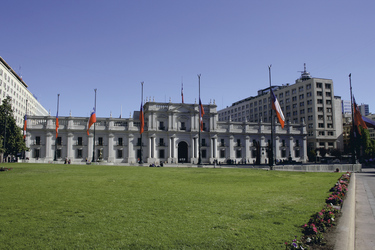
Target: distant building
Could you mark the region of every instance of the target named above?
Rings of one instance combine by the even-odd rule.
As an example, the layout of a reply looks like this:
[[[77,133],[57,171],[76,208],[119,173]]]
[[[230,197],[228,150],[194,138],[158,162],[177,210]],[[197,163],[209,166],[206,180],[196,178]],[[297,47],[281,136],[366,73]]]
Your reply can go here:
[[[368,116],[370,114],[369,109],[369,105],[367,104],[360,104],[362,105],[358,105],[359,110],[362,116]]]
[[[350,114],[350,116],[352,112],[351,107],[351,101],[343,100],[341,101],[342,105],[342,113],[345,114]]]
[[[134,112],[133,118],[98,118],[95,127],[95,139],[92,126],[88,136],[86,132],[88,117],[59,117],[59,131],[57,139],[55,135],[55,117],[49,116],[29,116],[28,121],[28,127],[26,139],[26,145],[31,149],[25,154],[30,162],[52,162],[56,153],[59,162],[69,159],[74,163],[84,164],[92,159],[95,144],[95,160],[111,164],[136,164],[140,158],[147,164],[174,163],[193,163],[197,164],[200,152],[202,163],[225,163],[230,162],[239,164],[246,163],[266,164],[269,158],[268,151],[270,143],[271,129],[270,123],[260,121],[254,122],[242,122],[227,121],[219,122],[216,103],[204,105],[203,128],[199,138],[199,115],[198,104],[164,103],[146,102],[144,106],[145,128],[141,138],[139,131],[139,111]],[[298,124],[288,122],[282,130],[279,124],[274,128],[275,158],[279,161],[286,161],[290,159],[294,161],[307,162],[307,154],[306,127],[304,123]],[[199,151],[199,141],[202,149]]]
[[[333,81],[330,79],[318,78],[314,78],[307,72],[305,67],[300,78],[295,81],[295,84],[287,84],[280,86],[271,86],[274,92],[284,113],[285,119],[293,124],[301,124],[305,122],[307,126],[308,142],[308,149],[314,149],[323,147],[327,149],[332,149],[338,147],[337,143],[343,143],[338,140],[342,133],[341,97],[334,97]],[[241,100],[234,103],[229,107],[218,111],[219,121],[250,122],[270,122],[270,88],[266,88],[258,91],[258,95]]]
[[[26,112],[26,105],[27,107],[27,114],[37,116],[44,116],[49,115],[47,111],[39,102],[34,96],[28,89],[28,86],[16,72],[6,63],[4,59],[0,57],[0,105],[7,96],[12,97],[12,106],[14,117],[18,126],[21,127],[23,126],[24,117]]]

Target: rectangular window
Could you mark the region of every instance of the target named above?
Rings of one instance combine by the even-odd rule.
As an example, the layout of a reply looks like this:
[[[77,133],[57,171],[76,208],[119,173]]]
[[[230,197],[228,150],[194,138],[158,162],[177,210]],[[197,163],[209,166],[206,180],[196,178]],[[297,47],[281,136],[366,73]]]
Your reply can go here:
[[[204,148],[202,151],[202,158],[206,158],[207,156],[206,150]]]
[[[322,83],[318,82],[316,84],[317,89],[318,88],[322,88]]]
[[[225,158],[225,150],[220,150],[220,158]]]
[[[34,149],[34,158],[38,159],[40,156],[40,150],[38,149]]]
[[[82,149],[77,149],[77,157],[75,158],[82,158]]]
[[[281,156],[282,158],[286,158],[286,151],[284,148],[281,152]]]
[[[181,122],[181,126],[180,130],[186,130],[185,122]]]
[[[62,153],[61,155],[61,149],[57,149],[56,152],[56,154],[57,158],[61,158]]]
[[[325,85],[325,89],[331,89],[331,84],[327,83]]]
[[[159,130],[165,130],[164,122],[162,121],[160,121],[159,124]]]
[[[117,152],[117,157],[118,159],[123,158],[123,150],[122,149],[118,149]]]
[[[206,144],[206,141],[203,137],[202,139],[202,144],[200,145],[204,146],[208,146]]]
[[[118,138],[118,144],[119,146],[123,146],[123,138],[119,137],[121,138]]]
[[[237,146],[241,146],[241,140],[239,139],[237,139]]]
[[[83,142],[82,137],[78,137],[77,145],[80,146],[84,145],[83,144]]]
[[[62,145],[62,141],[61,137],[57,137],[56,141],[57,145],[61,146]]]
[[[242,157],[241,154],[241,150],[237,149],[239,150],[236,150],[236,158],[241,158]]]
[[[35,141],[35,145],[40,145],[40,143],[41,141],[39,136],[36,136]]]
[[[165,157],[165,150],[164,149],[160,149],[159,152],[159,157],[160,159],[164,159]]]
[[[297,149],[295,151],[295,157],[298,158],[300,157],[300,151],[301,150]]]
[[[319,123],[319,128],[324,128],[324,123]]]

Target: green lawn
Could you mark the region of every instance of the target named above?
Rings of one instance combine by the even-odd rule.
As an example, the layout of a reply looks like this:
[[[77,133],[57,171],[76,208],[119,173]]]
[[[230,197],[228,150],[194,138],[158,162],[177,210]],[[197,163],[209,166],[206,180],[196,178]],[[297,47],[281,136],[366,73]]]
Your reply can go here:
[[[0,249],[7,249],[85,249],[89,248],[106,249],[281,249],[285,241],[291,241],[295,235],[301,235],[301,226],[307,222],[312,214],[320,210],[330,190],[342,173],[307,173],[270,171],[247,169],[163,168],[108,166],[90,166],[35,164],[2,164],[1,166],[14,168],[10,171],[0,173]]]

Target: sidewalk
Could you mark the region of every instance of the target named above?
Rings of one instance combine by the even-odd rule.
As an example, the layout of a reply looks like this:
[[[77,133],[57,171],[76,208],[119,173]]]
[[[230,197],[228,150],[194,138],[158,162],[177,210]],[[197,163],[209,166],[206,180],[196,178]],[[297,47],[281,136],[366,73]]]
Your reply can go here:
[[[337,235],[335,249],[375,250],[375,201],[374,197],[375,191],[375,168],[365,168],[359,173],[353,173],[346,199],[342,209],[342,215],[337,226]]]

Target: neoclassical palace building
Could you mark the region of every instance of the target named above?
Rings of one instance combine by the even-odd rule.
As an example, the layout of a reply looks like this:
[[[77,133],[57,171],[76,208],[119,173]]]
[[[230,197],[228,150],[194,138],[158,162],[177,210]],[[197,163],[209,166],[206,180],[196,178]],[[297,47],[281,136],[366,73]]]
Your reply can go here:
[[[97,118],[97,122],[92,126],[87,135],[88,117],[59,117],[59,128],[57,138],[55,128],[55,116],[29,116],[27,122],[26,146],[30,149],[26,153],[26,158],[30,162],[51,162],[55,160],[62,162],[67,159],[76,164],[84,164],[88,161],[97,161],[109,164],[137,164],[140,160],[146,164],[175,163],[198,163],[199,153],[203,164],[216,162],[221,163],[231,162],[236,163],[266,164],[268,160],[268,150],[271,140],[271,124],[262,121],[256,122],[248,122],[218,121],[217,107],[215,103],[204,105],[203,129],[200,133],[199,110],[198,104],[171,103],[150,102],[144,104],[145,127],[141,136],[140,131],[139,111],[135,111],[132,118]],[[283,129],[275,122],[273,137],[275,148],[275,156],[277,161],[290,160],[301,162],[307,162],[307,133],[305,124],[287,123]]]

